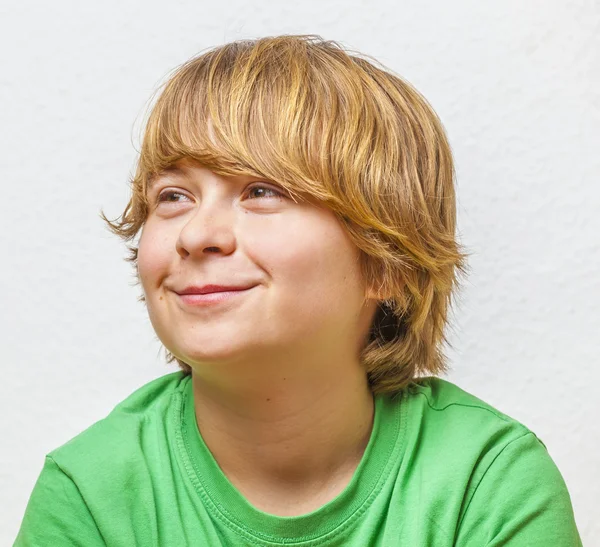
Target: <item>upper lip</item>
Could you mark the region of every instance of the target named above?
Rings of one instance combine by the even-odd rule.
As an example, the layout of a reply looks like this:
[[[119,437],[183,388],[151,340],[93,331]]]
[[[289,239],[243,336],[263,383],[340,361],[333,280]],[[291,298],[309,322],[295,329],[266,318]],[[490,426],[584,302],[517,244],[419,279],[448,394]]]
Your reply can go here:
[[[229,286],[217,285],[209,284],[211,285],[197,286],[189,286],[181,290],[174,291],[180,295],[191,294],[205,294],[217,292],[232,291],[239,290],[243,290],[253,287],[248,285],[242,286]]]

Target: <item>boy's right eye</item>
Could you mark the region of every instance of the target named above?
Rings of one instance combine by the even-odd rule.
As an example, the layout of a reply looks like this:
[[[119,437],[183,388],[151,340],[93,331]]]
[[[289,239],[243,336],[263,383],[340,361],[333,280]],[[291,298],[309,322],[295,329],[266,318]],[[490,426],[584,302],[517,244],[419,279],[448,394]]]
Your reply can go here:
[[[170,190],[166,190],[168,191],[164,191],[158,196],[156,201],[159,203],[162,202],[178,202],[182,200],[176,199],[171,199],[174,197],[176,198],[177,196],[188,197],[183,194],[183,193]]]

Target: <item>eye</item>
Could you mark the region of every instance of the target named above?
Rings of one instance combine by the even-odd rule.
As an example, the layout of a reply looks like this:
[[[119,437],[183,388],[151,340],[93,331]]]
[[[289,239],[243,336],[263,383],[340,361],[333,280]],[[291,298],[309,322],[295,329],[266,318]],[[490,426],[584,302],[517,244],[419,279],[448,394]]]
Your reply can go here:
[[[179,192],[167,190],[158,195],[157,200],[158,203],[163,202],[178,202],[182,200],[176,198],[180,196],[186,198],[185,194]]]
[[[250,186],[247,190],[247,194],[256,196],[257,197],[252,197],[249,199],[254,199],[264,197],[269,197],[282,198],[284,197],[282,193],[269,186],[261,184],[262,185],[258,185]],[[271,196],[268,196],[270,192]]]

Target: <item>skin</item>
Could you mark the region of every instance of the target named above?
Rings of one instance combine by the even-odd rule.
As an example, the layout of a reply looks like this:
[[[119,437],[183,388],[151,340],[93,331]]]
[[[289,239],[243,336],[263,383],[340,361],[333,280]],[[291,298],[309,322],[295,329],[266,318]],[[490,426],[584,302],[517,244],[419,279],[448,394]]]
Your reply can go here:
[[[160,176],[148,192],[151,207],[139,241],[138,269],[151,323],[164,347],[191,366],[198,430],[226,476],[255,507],[272,514],[287,516],[308,513],[337,496],[348,484],[364,452],[373,426],[373,398],[358,357],[376,310],[377,300],[370,295],[359,272],[359,252],[333,213],[315,202],[295,203],[283,188],[272,182],[249,176],[219,176],[198,164],[180,162],[181,172]],[[254,285],[251,289],[215,306],[197,307],[186,305],[175,291],[193,284]]]

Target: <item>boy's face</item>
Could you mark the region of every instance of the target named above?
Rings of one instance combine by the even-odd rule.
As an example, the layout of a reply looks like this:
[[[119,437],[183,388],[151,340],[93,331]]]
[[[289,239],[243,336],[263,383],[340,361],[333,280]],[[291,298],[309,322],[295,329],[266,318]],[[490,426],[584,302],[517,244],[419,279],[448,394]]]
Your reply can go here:
[[[178,173],[168,173],[157,179],[148,192],[150,210],[139,240],[138,268],[150,319],[158,336],[169,351],[189,364],[243,360],[245,356],[276,350],[297,350],[308,345],[330,351],[338,344],[360,346],[376,310],[376,300],[371,300],[363,307],[364,288],[359,269],[359,252],[332,211],[312,203],[295,203],[282,188],[249,176],[220,176],[197,164],[182,162]],[[179,295],[186,287],[207,285],[239,286],[247,290],[217,295],[199,297]]]

